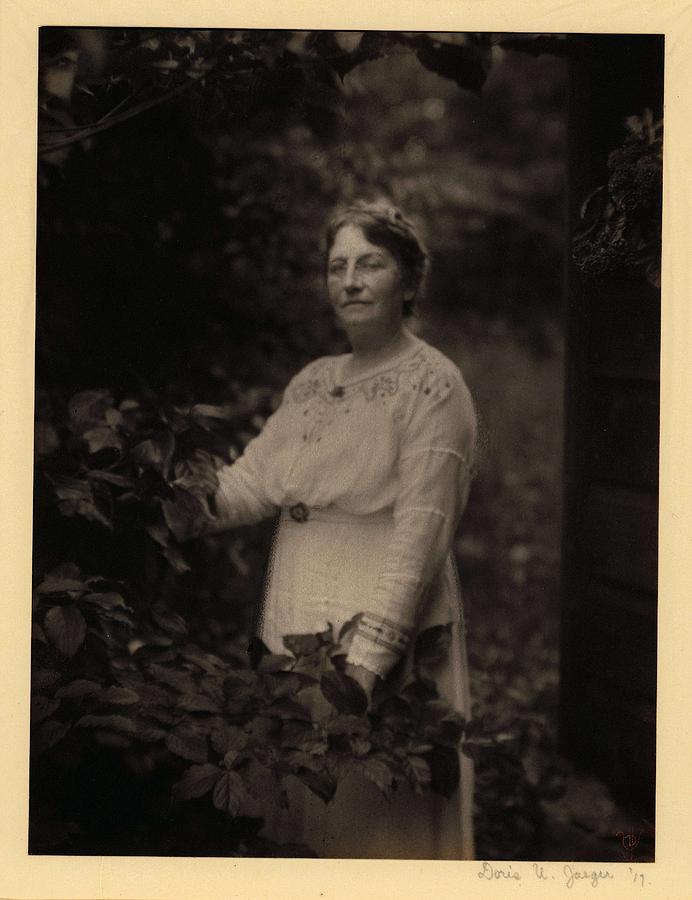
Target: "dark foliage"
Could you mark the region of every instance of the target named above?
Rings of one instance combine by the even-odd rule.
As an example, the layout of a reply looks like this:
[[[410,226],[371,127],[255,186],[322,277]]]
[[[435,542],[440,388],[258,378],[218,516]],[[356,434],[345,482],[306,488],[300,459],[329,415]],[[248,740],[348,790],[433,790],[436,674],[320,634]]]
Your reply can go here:
[[[655,287],[660,288],[663,149],[662,121],[654,122],[650,109],[640,118],[632,115],[627,121],[628,134],[622,146],[612,151],[608,158],[608,184],[596,189],[584,202],[581,213],[584,228],[574,239],[573,258],[580,270],[588,276],[619,275],[633,271],[644,275]]]

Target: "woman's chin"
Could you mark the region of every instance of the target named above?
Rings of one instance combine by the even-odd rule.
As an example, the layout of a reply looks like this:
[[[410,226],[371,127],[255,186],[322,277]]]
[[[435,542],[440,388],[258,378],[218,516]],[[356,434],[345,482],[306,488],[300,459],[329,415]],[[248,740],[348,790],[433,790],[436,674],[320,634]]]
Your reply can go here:
[[[352,325],[357,326],[361,325],[366,326],[371,324],[375,325],[379,322],[379,318],[376,312],[372,307],[364,305],[352,305],[339,310],[338,317],[342,324],[347,327]]]

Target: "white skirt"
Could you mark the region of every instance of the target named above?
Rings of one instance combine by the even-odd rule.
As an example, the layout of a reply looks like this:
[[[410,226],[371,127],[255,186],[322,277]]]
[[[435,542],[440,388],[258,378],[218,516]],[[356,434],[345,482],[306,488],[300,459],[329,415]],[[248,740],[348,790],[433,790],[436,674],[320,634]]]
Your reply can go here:
[[[473,859],[473,762],[460,752],[460,785],[450,799],[431,793],[419,796],[403,784],[388,801],[373,783],[355,773],[339,783],[335,797],[326,804],[294,777],[287,779],[289,810],[274,810],[266,820],[263,835],[280,843],[304,843],[324,858]],[[295,521],[285,508],[281,514],[268,571],[265,599],[257,634],[273,653],[286,653],[283,635],[320,632],[332,625],[336,637],[344,623],[367,608],[367,597],[372,596],[394,524],[390,511],[364,516],[352,515],[332,507],[309,510],[307,521]],[[455,563],[450,553],[436,582],[427,591],[416,630],[451,622],[452,641],[448,658],[437,679],[439,693],[468,720],[471,714],[463,613]],[[409,657],[404,668],[407,673],[413,663]]]

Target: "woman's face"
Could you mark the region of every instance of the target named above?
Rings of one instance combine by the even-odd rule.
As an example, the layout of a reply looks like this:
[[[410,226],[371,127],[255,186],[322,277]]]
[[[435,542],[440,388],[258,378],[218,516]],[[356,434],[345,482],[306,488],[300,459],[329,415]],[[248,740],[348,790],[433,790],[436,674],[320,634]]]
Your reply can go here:
[[[337,233],[329,255],[327,267],[327,287],[330,302],[344,327],[367,327],[394,332],[400,327],[403,315],[403,300],[413,292],[405,290],[401,270],[397,260],[389,250],[368,241],[362,229],[356,225],[347,224],[341,227]]]

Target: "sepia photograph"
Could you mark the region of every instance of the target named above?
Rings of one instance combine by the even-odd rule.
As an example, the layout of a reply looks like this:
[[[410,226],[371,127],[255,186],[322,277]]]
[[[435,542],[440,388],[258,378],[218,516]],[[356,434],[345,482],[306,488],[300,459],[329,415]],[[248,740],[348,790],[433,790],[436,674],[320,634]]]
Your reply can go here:
[[[220,857],[478,861],[479,878],[508,877],[513,861],[653,864],[656,854],[657,655],[664,35],[651,33],[282,30],[97,26],[41,26],[37,62],[35,390],[28,853],[33,856]]]

